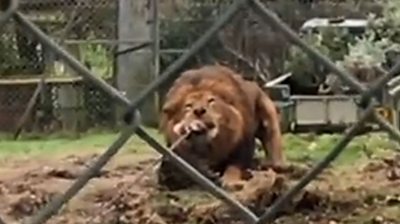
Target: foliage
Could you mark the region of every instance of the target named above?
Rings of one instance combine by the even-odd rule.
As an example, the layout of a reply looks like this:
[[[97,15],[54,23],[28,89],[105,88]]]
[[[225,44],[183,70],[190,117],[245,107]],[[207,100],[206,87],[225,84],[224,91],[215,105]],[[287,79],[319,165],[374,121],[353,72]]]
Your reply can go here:
[[[366,76],[377,71],[382,71],[388,62],[388,52],[400,52],[400,1],[392,0],[386,0],[381,2],[382,6],[382,14],[378,16],[377,14],[372,14],[368,16],[369,26],[366,27],[365,32],[358,36],[350,32],[342,32],[332,28],[320,29],[318,33],[310,34],[317,36],[312,38],[304,37],[304,39],[308,44],[328,57],[336,63],[339,67],[350,69],[355,73],[355,69],[361,76]],[[321,74],[322,69],[316,69],[310,58],[300,50],[295,51],[291,50],[289,56],[288,62],[286,63],[285,70],[294,71],[295,76],[301,76],[304,80],[306,76],[309,80],[317,73]],[[374,74],[373,77],[375,77],[380,74]]]
[[[349,65],[353,65],[357,64],[359,66],[363,68],[371,69],[375,67],[383,68],[383,66],[386,61],[386,55],[385,53],[389,50],[394,50],[399,48],[399,45],[386,38],[378,40],[376,40],[375,35],[370,35],[368,36],[364,36],[361,38],[357,39],[356,43],[348,45],[349,49],[349,52],[340,63],[344,65],[344,66]]]
[[[0,41],[0,52],[0,76],[6,75],[14,69],[22,64],[24,64],[19,58],[18,54],[14,48],[13,43],[11,40],[4,38]],[[3,53],[6,52],[8,53]]]
[[[370,30],[369,34],[374,33],[378,39],[386,38],[396,43],[400,43],[400,1],[394,0],[382,0],[381,3],[383,8],[382,13],[383,16],[378,16],[375,14],[370,14],[369,18],[370,26]]]
[[[327,28],[319,28],[317,32],[307,32],[303,34],[302,39],[310,46],[329,58],[335,61],[343,59],[344,55],[348,53],[349,50],[348,43],[352,43],[356,40],[347,29],[343,29],[331,27]],[[285,72],[294,72],[293,77],[298,84],[308,86],[321,82],[321,76],[324,72],[324,68],[320,64],[316,62],[305,52],[296,46],[292,46],[289,50],[288,58],[285,62]]]
[[[309,57],[303,50],[296,46],[294,46],[289,49],[289,60],[285,61],[284,67],[286,71],[293,71],[293,77],[295,81],[303,85],[311,85],[313,82],[312,75],[315,74],[318,69],[317,64],[312,61]],[[310,46],[319,51],[325,55],[329,53],[329,49],[323,44],[322,38],[320,35],[316,35],[311,33],[306,33],[303,37],[304,41]]]
[[[397,52],[396,54],[400,53],[400,31],[399,33],[400,25],[400,2],[395,0],[387,0],[382,2],[383,9],[382,16],[378,17],[372,13],[368,18],[369,24],[364,35],[360,38],[357,38],[356,43],[348,45],[349,49],[349,53],[344,58],[344,59],[338,62],[339,65],[345,67],[356,67],[359,69],[363,69],[366,71],[371,71],[377,68],[383,70],[389,59],[388,52]],[[362,75],[368,75],[366,73]]]
[[[94,73],[99,75],[104,78],[108,78],[112,76],[112,69],[113,63],[111,51],[104,46],[100,44],[86,44],[88,45],[84,45],[80,46],[81,55],[82,57],[82,61],[89,65],[94,72]]]

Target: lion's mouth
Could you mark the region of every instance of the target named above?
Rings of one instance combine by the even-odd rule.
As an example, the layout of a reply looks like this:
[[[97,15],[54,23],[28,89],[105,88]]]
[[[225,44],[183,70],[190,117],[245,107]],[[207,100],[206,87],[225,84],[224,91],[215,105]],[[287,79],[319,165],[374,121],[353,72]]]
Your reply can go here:
[[[217,131],[217,126],[214,122],[210,121],[193,120],[190,122],[183,122],[179,123],[174,126],[174,132],[179,135],[193,134],[194,135],[202,135],[206,136],[208,140],[210,140],[214,138],[217,134],[218,130]]]
[[[204,121],[206,122],[200,121],[195,121],[197,124],[197,122],[201,122],[200,128],[195,129],[191,129],[190,131],[195,134],[200,135],[204,135],[210,138],[211,136],[211,138],[215,137],[217,131],[217,127],[213,122],[209,121]]]
[[[206,134],[209,139],[212,139],[216,137],[218,133],[218,130],[217,125],[216,125],[212,122],[206,122],[205,124],[207,128],[206,130]]]
[[[217,127],[214,123],[210,122],[205,122],[201,121],[203,126],[202,127],[204,128],[197,130],[191,130],[191,134],[190,134],[188,139],[191,145],[191,148],[196,155],[201,157],[202,158],[207,157],[211,149],[211,143],[216,136],[218,131],[217,132]]]

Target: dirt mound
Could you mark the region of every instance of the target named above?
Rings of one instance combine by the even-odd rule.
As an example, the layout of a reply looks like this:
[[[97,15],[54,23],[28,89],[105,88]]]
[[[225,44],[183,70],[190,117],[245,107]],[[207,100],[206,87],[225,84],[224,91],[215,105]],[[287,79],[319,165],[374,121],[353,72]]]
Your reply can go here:
[[[290,201],[286,205],[278,214],[276,223],[339,223],[342,219],[351,223],[359,223],[361,218],[366,223],[400,223],[400,210],[387,214],[387,210],[391,211],[399,206],[400,190],[396,187],[400,182],[399,174],[400,162],[400,155],[372,160],[365,164],[359,165],[338,171],[334,170],[327,170]],[[159,214],[170,223],[241,223],[237,212],[233,211],[220,201],[201,193],[196,196],[190,191],[191,202],[186,199],[188,191],[174,191],[175,193],[163,196],[171,198],[156,206]],[[261,165],[255,162],[255,168],[260,170],[251,173],[253,177],[239,190],[231,192],[232,196],[248,207],[256,214],[260,215],[281,196],[297,183],[300,178],[308,171],[308,167],[299,167],[295,166],[290,169],[278,174],[270,171],[265,171]],[[168,180],[179,180],[174,172],[175,177]],[[181,180],[185,178],[180,176]]]
[[[82,224],[89,223],[181,224],[186,223],[241,223],[239,218],[223,203],[198,188],[175,191],[167,191],[159,187],[154,165],[160,160],[154,158],[133,163],[124,155],[125,164],[116,159],[89,182],[87,186],[62,209],[59,214],[50,219],[48,223]],[[400,156],[396,155],[386,158],[377,159],[350,167],[332,170],[323,174],[287,204],[277,218],[276,223],[286,224],[295,223],[383,223],[400,223],[400,174]],[[69,157],[55,161],[26,161],[7,164],[0,167],[0,212],[6,223],[18,222],[34,214],[55,196],[62,194],[98,155],[82,157]],[[256,213],[260,214],[290,188],[308,171],[304,168],[291,170],[285,173],[277,173],[257,167],[261,170],[251,172],[252,178],[239,189],[229,193]]]
[[[112,191],[106,190],[101,191],[93,195],[93,202],[97,208],[92,215],[97,218],[91,220],[91,223],[142,223],[159,224],[164,223],[150,206],[149,201],[153,193],[151,190],[145,191],[137,186],[131,186],[133,184],[121,183],[117,185],[117,190]]]
[[[53,196],[55,196],[55,194],[51,194],[42,190],[33,189],[29,189],[27,185],[28,190],[15,197],[11,203],[10,204],[10,209],[8,212],[8,214],[15,218],[23,217],[26,216],[31,215],[38,211],[41,208],[47,203],[48,203]]]
[[[291,170],[295,173],[290,172],[283,174],[278,174],[271,170],[265,171],[256,171],[252,172],[252,178],[239,189],[230,192],[231,196],[249,208],[253,212],[258,215],[263,214],[268,207],[294,185],[293,173],[297,175],[298,170]],[[171,199],[166,204],[158,207],[158,212],[164,219],[168,220],[181,221],[178,223],[185,223],[189,221],[197,223],[240,223],[240,218],[237,212],[233,211],[224,203],[218,200],[211,198],[203,202],[197,202],[191,205],[185,205],[185,200],[181,198],[188,192],[178,193],[174,196],[168,195]],[[322,211],[327,209],[344,210],[350,207],[354,207],[358,204],[352,201],[346,202],[334,202],[329,195],[316,189],[306,189],[286,204],[283,210],[277,215],[281,216],[310,211]],[[174,208],[169,210],[166,208]],[[181,218],[184,216],[189,218]]]

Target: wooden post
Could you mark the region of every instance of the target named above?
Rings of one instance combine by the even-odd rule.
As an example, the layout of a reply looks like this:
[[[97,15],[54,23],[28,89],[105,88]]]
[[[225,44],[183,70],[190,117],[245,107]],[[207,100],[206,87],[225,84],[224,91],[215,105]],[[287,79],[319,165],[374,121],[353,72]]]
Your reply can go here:
[[[148,48],[144,48],[136,51],[124,54],[118,56],[117,61],[117,88],[124,93],[128,99],[133,100],[144,87],[154,79],[152,72],[152,54]],[[148,42],[151,38],[151,26],[147,22],[150,15],[150,11],[146,0],[119,0],[118,27],[118,39],[121,40],[139,40],[142,42]],[[156,123],[156,110],[154,100],[154,94],[152,94],[153,97],[149,97],[141,107],[139,108],[142,113],[142,120],[145,125],[151,125]],[[119,52],[135,46],[135,43],[121,43],[117,46]],[[121,108],[123,113],[126,108]]]
[[[79,124],[83,120],[80,108],[83,108],[82,95],[82,89],[79,87],[75,87],[72,82],[67,84],[61,84],[57,85],[57,91],[58,101],[60,106],[60,110],[59,112],[63,131],[73,134],[77,134],[79,130],[78,129]],[[64,45],[64,48],[77,59],[80,60],[81,56],[80,50],[78,44],[71,44],[67,45]],[[66,64],[63,63],[62,65],[64,69],[60,75],[63,77],[77,77],[79,73],[72,68]]]
[[[153,74],[154,79],[158,78],[160,71],[160,35],[159,6],[159,0],[152,0],[152,30],[152,35],[153,47],[152,51],[153,55]],[[155,107],[157,111],[157,113],[160,109],[160,99],[159,92],[155,92]]]

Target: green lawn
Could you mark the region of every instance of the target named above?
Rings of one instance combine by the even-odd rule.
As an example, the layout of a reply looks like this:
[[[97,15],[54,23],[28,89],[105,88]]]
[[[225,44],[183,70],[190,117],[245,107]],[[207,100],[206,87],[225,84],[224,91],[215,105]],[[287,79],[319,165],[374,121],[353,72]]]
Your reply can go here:
[[[32,136],[24,136],[15,141],[6,135],[0,135],[0,157],[8,157],[38,155],[61,154],[79,152],[99,152],[103,151],[113,143],[118,137],[119,133],[117,132],[112,132],[99,131],[95,132],[90,132],[82,135],[78,138],[66,137],[68,136],[53,135],[44,137]],[[144,153],[150,150],[146,143],[139,139],[137,136],[133,135],[126,145],[124,146],[122,150],[127,150],[133,152]],[[159,139],[161,139],[157,131],[153,129],[148,129],[149,133]]]
[[[285,147],[288,158],[295,161],[314,161],[323,158],[332,149],[342,136],[338,134],[334,135],[311,135],[313,134],[299,135],[287,134],[285,137]],[[370,156],[377,156],[391,152],[397,147],[395,142],[391,141],[386,134],[380,133],[370,133],[365,135],[357,137],[351,142],[349,144],[336,162],[341,164],[345,163],[349,163],[357,159],[363,158],[367,158]]]
[[[23,137],[19,140],[15,141],[3,135],[0,139],[0,157],[9,157],[39,155],[45,155],[81,152],[100,152],[105,150],[118,136],[119,132],[89,132],[91,133],[82,134],[80,138],[63,137],[54,135],[45,137]],[[304,162],[308,161],[311,162],[320,159],[329,152],[335,144],[340,139],[340,135],[317,135],[307,134],[301,135],[285,134],[285,152],[289,159],[295,161]],[[396,145],[387,138],[384,134],[375,133],[358,137],[348,146],[337,162],[341,163],[354,161],[356,159],[366,157],[370,154],[380,154],[396,147]],[[136,136],[133,136],[122,150],[134,153],[142,153],[151,152],[149,146]],[[147,129],[150,133],[162,142],[162,139],[157,130],[151,129]]]

